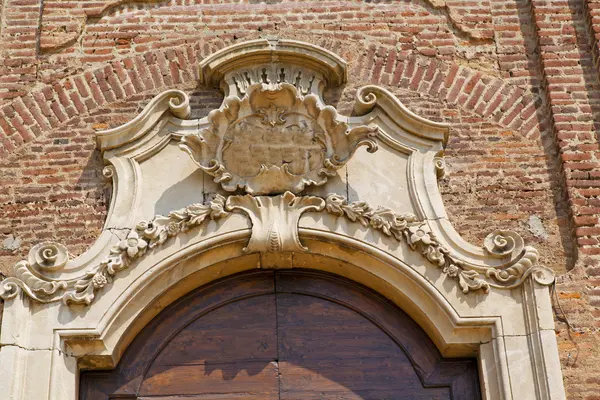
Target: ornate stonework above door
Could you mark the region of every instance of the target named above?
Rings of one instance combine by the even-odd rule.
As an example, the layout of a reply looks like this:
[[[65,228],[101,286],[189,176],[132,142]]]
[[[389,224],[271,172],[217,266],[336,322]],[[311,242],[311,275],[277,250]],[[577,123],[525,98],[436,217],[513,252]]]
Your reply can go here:
[[[184,293],[218,277],[253,268],[311,268],[332,272],[365,284],[395,302],[420,324],[445,356],[478,356],[484,399],[535,398],[564,398],[547,286],[553,282],[553,272],[539,264],[538,252],[512,231],[491,232],[480,247],[464,242],[448,221],[436,182],[444,169],[443,152],[450,128],[414,115],[386,89],[367,85],[357,91],[353,116],[343,116],[322,100],[325,87],[346,84],[346,63],[336,55],[316,46],[295,41],[262,39],[229,46],[199,63],[200,83],[221,89],[226,96],[221,106],[202,119],[190,119],[189,97],[177,89],[158,94],[135,119],[120,127],[96,133],[106,165],[104,175],[113,182],[113,197],[104,230],[94,246],[73,260],[62,243],[42,243],[31,249],[29,258],[16,264],[13,275],[0,283],[0,295],[6,302],[1,334],[0,365],[16,365],[0,379],[0,383],[10,382],[10,399],[76,399],[76,368],[113,368],[133,336],[158,312]],[[49,388],[33,385],[35,373],[48,377]],[[32,363],[36,353],[46,361]]]

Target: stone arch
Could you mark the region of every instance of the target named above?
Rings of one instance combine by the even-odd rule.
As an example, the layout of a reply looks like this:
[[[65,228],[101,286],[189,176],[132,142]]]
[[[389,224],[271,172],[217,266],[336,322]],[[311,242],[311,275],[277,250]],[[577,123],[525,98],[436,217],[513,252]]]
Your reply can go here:
[[[186,294],[212,281],[244,271],[255,270],[260,263],[255,255],[244,255],[242,249],[249,236],[250,231],[239,231],[202,241],[174,253],[167,259],[144,262],[136,267],[136,276],[118,296],[111,299],[111,305],[105,308],[103,295],[98,298],[99,308],[105,309],[94,328],[83,331],[68,330],[56,332],[56,338],[72,351],[80,367],[94,369],[113,368],[118,363],[126,348],[143,328],[161,311]],[[388,257],[371,246],[366,247],[358,241],[335,235],[322,235],[319,231],[305,230],[302,236],[309,247],[314,244],[316,249],[296,259],[297,267],[335,274],[359,283],[379,293],[393,302],[421,326],[433,341],[442,355],[446,357],[472,357],[482,353],[481,343],[488,343],[489,351],[494,351],[490,345],[498,337],[503,335],[502,318],[491,316],[476,318],[460,316],[455,309],[429,282],[427,278],[421,276],[403,261]],[[486,377],[486,392],[499,394],[507,387],[501,388],[510,381],[505,360],[496,365],[488,365],[485,360],[479,360],[480,367],[492,374]],[[361,257],[354,257],[348,250],[361,252]],[[138,268],[148,272],[137,273]],[[497,357],[505,357],[498,352]]]
[[[170,304],[162,311],[152,308],[152,313],[159,312],[135,337],[113,371],[98,371],[82,372],[82,395],[93,398],[98,387],[109,393],[136,393],[143,389],[143,382],[156,373],[161,374],[162,367],[149,372],[157,357],[164,358],[166,353],[172,355],[170,364],[183,355],[181,351],[199,355],[190,357],[183,364],[189,364],[192,359],[203,366],[206,383],[219,383],[223,380],[205,377],[217,369],[222,369],[224,381],[235,381],[235,376],[244,370],[251,376],[265,377],[264,372],[276,368],[271,363],[294,363],[346,388],[342,391],[350,391],[354,388],[367,392],[382,391],[399,393],[407,389],[405,384],[417,383],[414,375],[398,366],[409,364],[396,351],[400,349],[410,359],[419,380],[429,387],[458,380],[454,398],[460,390],[474,391],[463,395],[466,399],[478,397],[478,385],[474,384],[474,360],[440,359],[435,347],[413,321],[386,300],[363,286],[334,274],[320,272],[316,269],[268,270],[251,269],[237,274],[224,276],[184,295]],[[304,318],[296,319],[297,310],[285,308],[292,296],[301,303],[312,297],[320,299],[309,304],[325,306],[327,302],[338,311],[359,315],[370,323],[359,325],[376,338],[379,345],[371,345],[368,340],[360,342],[368,349],[364,354],[373,364],[379,373],[363,371],[371,376],[356,387],[345,378],[347,370],[363,366],[363,355],[345,355],[339,343],[330,343],[337,348],[329,355],[335,357],[339,354],[346,359],[341,371],[305,362],[304,357],[293,355],[304,346],[294,347],[294,343],[281,339],[286,334],[274,334],[275,338],[264,332],[278,332],[281,327],[277,322],[289,318],[309,331],[300,333],[314,343],[320,341],[311,332],[310,318],[304,326]],[[170,343],[177,343],[176,337],[191,325],[195,326],[188,332],[204,341],[174,345],[175,354],[169,350]],[[214,313],[221,315],[225,312],[221,307],[228,308],[233,314],[224,327],[222,318],[217,318],[216,326],[204,328],[201,321]],[[266,383],[273,389],[272,380],[251,379],[254,390],[270,390],[261,386]],[[377,356],[389,357],[399,363],[396,368],[371,358]],[[366,327],[372,325],[397,344],[398,349]],[[334,329],[339,324],[331,321],[332,333],[346,344],[343,330]],[[257,349],[253,346],[254,328],[259,330],[260,344]],[[186,385],[178,382],[170,385],[171,394]],[[287,381],[287,390],[295,386],[294,381],[302,385],[301,379],[296,378]],[[201,389],[202,385],[191,384],[186,393]],[[241,327],[238,319],[242,319],[255,328]],[[205,329],[212,341],[196,333]],[[324,320],[319,320],[317,330],[322,332]],[[203,379],[201,374],[193,374],[194,381]],[[314,260],[316,264],[328,264],[327,260]],[[440,380],[433,371],[439,371],[444,378]],[[208,345],[213,351],[202,349],[202,344]],[[314,352],[306,351],[309,360]],[[213,329],[220,331],[225,335],[215,334]],[[287,300],[280,303],[282,293]],[[356,344],[356,337],[347,339]],[[327,319],[336,318],[332,312]],[[360,364],[352,364],[360,357]],[[306,318],[313,313],[307,310]],[[355,330],[351,335],[361,334]],[[323,347],[331,345],[321,342]],[[390,379],[390,374],[398,379]]]

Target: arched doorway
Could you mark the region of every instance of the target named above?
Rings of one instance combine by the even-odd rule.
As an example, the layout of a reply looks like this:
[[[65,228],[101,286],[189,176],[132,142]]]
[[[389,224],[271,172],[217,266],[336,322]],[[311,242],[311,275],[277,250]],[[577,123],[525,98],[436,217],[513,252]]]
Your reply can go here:
[[[136,338],[124,355],[116,369],[108,372],[89,371],[81,373],[80,400],[133,399],[196,399],[474,399],[480,397],[476,361],[472,359],[443,359],[433,344],[417,324],[398,308],[373,292],[348,280],[324,273],[295,271],[259,271],[240,274],[212,283],[189,294],[160,313]]]

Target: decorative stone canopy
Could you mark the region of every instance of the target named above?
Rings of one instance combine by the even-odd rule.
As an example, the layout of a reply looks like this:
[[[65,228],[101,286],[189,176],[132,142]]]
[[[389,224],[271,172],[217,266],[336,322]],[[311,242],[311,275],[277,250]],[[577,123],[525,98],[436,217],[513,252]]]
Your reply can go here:
[[[555,280],[552,271],[538,263],[538,252],[513,231],[492,231],[478,247],[464,241],[449,222],[436,181],[444,172],[443,153],[450,127],[416,116],[386,89],[369,85],[358,89],[353,117],[341,116],[334,107],[323,104],[322,91],[326,85],[338,86],[346,82],[346,63],[331,52],[308,43],[264,39],[237,44],[217,52],[200,63],[201,83],[222,89],[226,96],[221,106],[204,118],[191,119],[188,94],[172,89],[157,95],[135,119],[117,128],[97,132],[98,145],[107,164],[102,173],[113,182],[113,195],[104,229],[96,243],[80,257],[70,258],[66,247],[53,241],[33,246],[28,259],[17,263],[11,276],[0,282],[0,296],[6,301],[1,331],[0,364],[19,366],[0,379],[11,383],[10,400],[38,399],[77,400],[77,368],[113,368],[133,336],[162,309],[183,294],[213,279],[253,268],[314,268],[347,276],[382,293],[403,308],[430,335],[444,356],[479,356],[482,388],[485,399],[539,398],[564,398],[547,286]],[[36,370],[23,367],[32,353],[27,349],[50,349]],[[51,384],[47,387],[31,383],[41,379]]]
[[[347,67],[346,62],[336,55],[322,48],[306,43],[283,39],[259,39],[234,45],[217,52],[202,61],[199,68],[200,81],[207,86],[221,87],[226,96],[233,95],[240,97],[244,96],[249,86],[259,83],[273,84],[280,83],[287,83],[295,86],[302,95],[312,93],[320,96],[327,85],[340,86],[346,83],[347,77]]]

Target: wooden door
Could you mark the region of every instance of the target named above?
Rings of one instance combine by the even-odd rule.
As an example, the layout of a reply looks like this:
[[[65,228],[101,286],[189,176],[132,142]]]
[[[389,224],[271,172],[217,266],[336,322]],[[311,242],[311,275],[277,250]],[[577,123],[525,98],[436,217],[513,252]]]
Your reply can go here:
[[[480,399],[476,361],[472,359],[443,359],[431,341],[416,323],[394,305],[367,289],[344,279],[321,273],[294,271],[259,271],[230,277],[197,290],[176,302],[159,314],[135,339],[114,371],[90,371],[81,373],[80,400],[132,399],[141,400],[230,400],[392,399]]]

